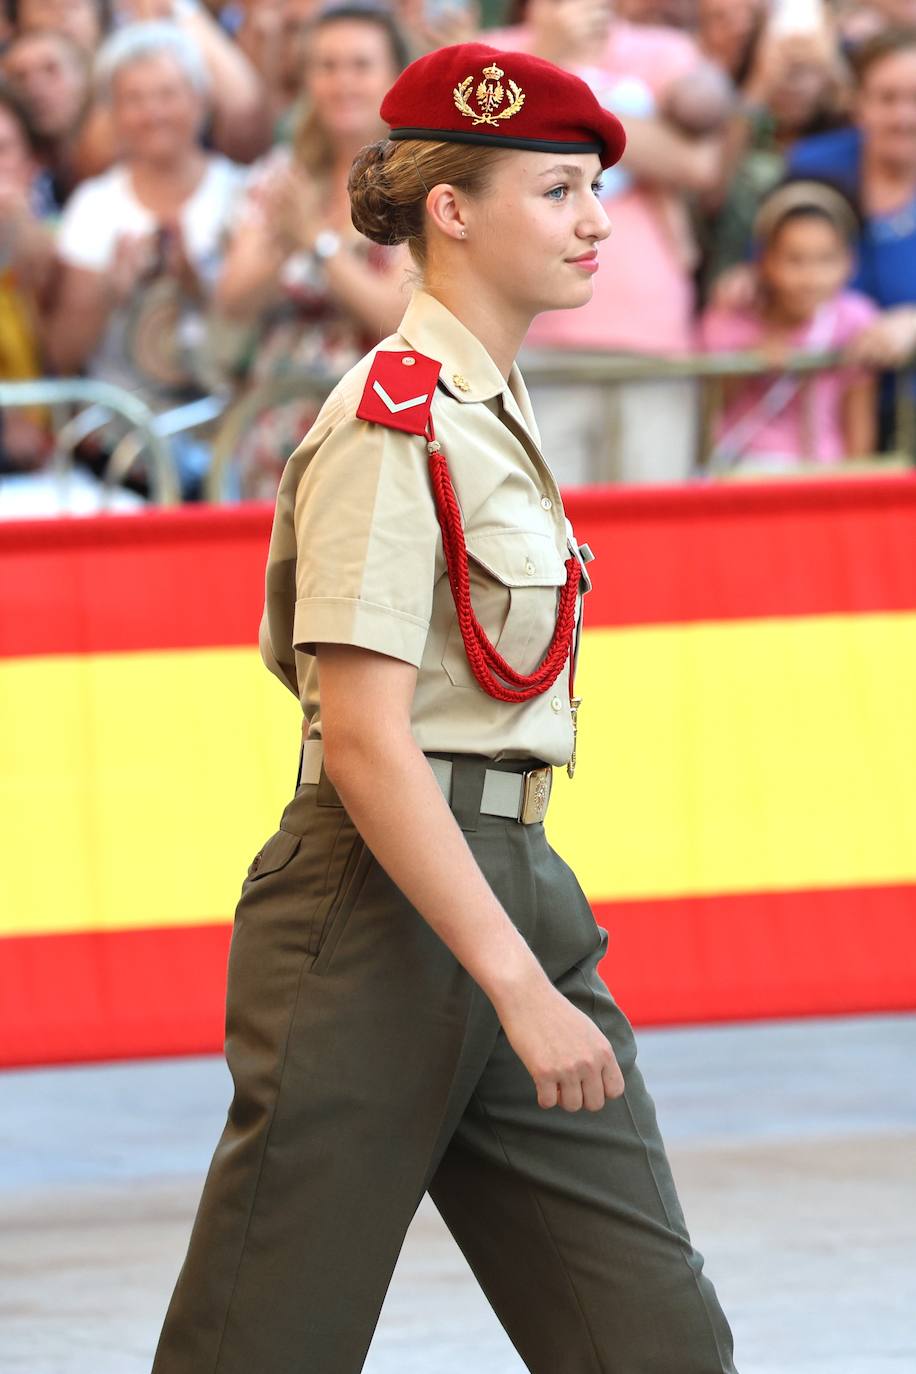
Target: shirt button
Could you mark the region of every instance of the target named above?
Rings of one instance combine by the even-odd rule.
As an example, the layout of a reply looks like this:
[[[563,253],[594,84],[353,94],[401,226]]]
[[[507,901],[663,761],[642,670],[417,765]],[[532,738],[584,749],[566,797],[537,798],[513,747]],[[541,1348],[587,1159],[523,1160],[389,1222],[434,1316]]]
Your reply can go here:
[[[550,704],[553,711],[559,713],[562,707],[561,699],[557,696],[554,696],[551,700]]]
[[[528,575],[533,575],[536,570],[535,565],[533,561],[528,558],[525,563],[525,570]]]
[[[541,497],[540,504],[545,511],[552,509],[552,500],[546,495]]]

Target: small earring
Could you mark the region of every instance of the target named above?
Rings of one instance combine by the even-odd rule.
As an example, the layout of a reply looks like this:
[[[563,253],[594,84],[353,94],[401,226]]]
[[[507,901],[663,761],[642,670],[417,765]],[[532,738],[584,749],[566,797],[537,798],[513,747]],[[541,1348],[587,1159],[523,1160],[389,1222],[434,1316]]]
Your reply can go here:
[[[461,232],[461,237],[466,239],[467,233],[466,229],[462,229]]]

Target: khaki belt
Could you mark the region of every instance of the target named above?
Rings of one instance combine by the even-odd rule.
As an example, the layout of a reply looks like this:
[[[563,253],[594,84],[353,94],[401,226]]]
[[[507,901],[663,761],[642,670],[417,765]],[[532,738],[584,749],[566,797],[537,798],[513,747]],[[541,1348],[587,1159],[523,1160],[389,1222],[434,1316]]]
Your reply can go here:
[[[486,768],[480,808],[482,813],[510,818],[525,824],[540,823],[545,817],[551,790],[553,771],[549,764],[523,773]],[[319,738],[304,741],[298,784],[316,784],[320,781],[323,759],[323,744]],[[451,800],[452,761],[427,755],[427,760],[447,801]]]

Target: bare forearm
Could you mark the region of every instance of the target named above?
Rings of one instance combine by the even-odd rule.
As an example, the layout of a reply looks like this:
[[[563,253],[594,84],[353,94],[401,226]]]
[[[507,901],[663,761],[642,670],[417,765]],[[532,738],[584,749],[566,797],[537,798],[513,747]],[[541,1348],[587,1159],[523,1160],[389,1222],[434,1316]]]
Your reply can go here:
[[[265,236],[256,252],[245,251],[244,255],[228,254],[214,290],[213,303],[216,310],[230,320],[238,322],[247,322],[257,319],[263,310],[281,298],[280,279],[284,255],[275,250]]]
[[[223,153],[239,161],[249,162],[270,147],[272,133],[270,108],[265,88],[253,64],[205,9],[187,6],[176,10],[176,20],[197,42],[209,71],[213,93],[213,140]]]
[[[373,735],[336,746],[333,755],[325,752],[325,768],[360,833],[383,868],[498,1008],[518,996],[523,987],[536,984],[545,977],[538,961],[496,897],[475,860],[423,754],[411,735]],[[383,792],[376,781],[381,773],[388,781]]]
[[[656,118],[635,118],[627,121],[627,146],[622,162],[635,178],[675,189],[703,192],[712,189],[718,184],[723,155],[721,136],[687,137]]]
[[[750,119],[745,111],[738,110],[727,122],[721,142],[717,173],[701,191],[701,206],[708,213],[714,213],[720,209],[725,200],[735,174],[750,145],[752,129]]]
[[[284,36],[281,24],[268,29],[256,27],[250,9],[236,36],[236,44],[259,74],[274,118],[281,114],[290,96],[283,82]]]
[[[877,444],[876,401],[876,385],[872,378],[852,384],[844,396],[842,412],[842,428],[846,458],[859,458],[873,454]]]
[[[407,302],[400,273],[381,273],[369,267],[351,253],[340,251],[326,261],[326,273],[328,282],[341,305],[367,330],[381,337],[396,331]]]
[[[46,354],[50,363],[58,374],[64,375],[79,372],[100,341],[108,325],[111,305],[101,289],[98,295],[91,303],[84,303],[78,312],[59,305],[47,316],[43,331]]]

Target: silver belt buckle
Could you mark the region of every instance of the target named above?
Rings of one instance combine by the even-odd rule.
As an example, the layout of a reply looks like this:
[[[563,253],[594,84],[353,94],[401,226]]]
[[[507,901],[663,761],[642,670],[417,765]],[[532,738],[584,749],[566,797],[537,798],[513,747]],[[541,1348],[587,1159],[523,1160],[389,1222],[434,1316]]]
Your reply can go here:
[[[525,824],[541,822],[545,817],[552,786],[553,766],[547,766],[529,771],[524,774],[524,782],[519,820]]]

